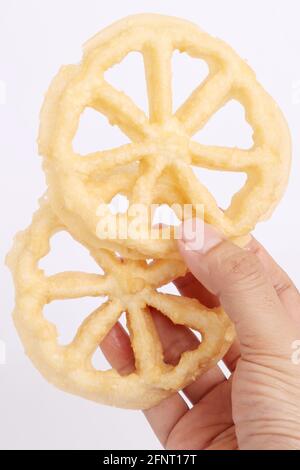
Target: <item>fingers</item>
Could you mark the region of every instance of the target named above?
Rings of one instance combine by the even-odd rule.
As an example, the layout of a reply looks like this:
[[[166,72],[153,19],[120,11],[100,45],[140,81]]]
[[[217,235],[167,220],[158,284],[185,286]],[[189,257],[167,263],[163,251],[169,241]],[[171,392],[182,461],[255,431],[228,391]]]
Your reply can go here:
[[[195,277],[190,271],[185,276],[178,278],[174,280],[174,284],[180,293],[182,295],[187,297],[196,298],[201,303],[207,307],[211,308],[219,306],[219,302],[218,298],[205,288]]]
[[[178,363],[183,352],[197,348],[200,343],[192,331],[180,325],[175,325],[165,316],[153,309],[152,314],[163,348],[165,362],[174,365]],[[130,339],[123,327],[118,322],[101,344],[101,348],[105,356],[110,363],[120,374],[125,375],[134,371],[134,355],[131,346]],[[224,374],[217,365],[212,369],[201,376],[183,390],[188,399],[194,404],[196,403],[211,390],[217,385],[226,380]],[[170,402],[167,407],[172,406]]]
[[[188,398],[193,404],[197,403],[214,388],[226,380],[223,372],[219,366],[215,366],[197,379],[187,387],[185,388],[184,392]],[[209,308],[215,307],[219,305],[219,301],[217,297],[207,290],[194,276],[190,271],[186,275],[175,280],[174,283],[181,295],[197,299],[202,304]],[[223,361],[231,373],[235,370],[236,363],[240,356],[240,350],[238,342],[236,340],[222,360]]]
[[[237,337],[228,351],[223,358],[223,361],[231,373],[235,371],[236,367],[238,361],[241,356],[241,352],[240,343]]]
[[[164,400],[158,405],[148,410],[144,411],[146,418],[160,441],[164,446],[167,441],[169,434],[179,420],[188,410],[188,406],[179,394],[175,394]],[[112,366],[121,374],[125,375],[134,371],[135,367],[134,355],[132,350],[129,336],[121,325],[117,323],[102,342],[100,346],[105,356]]]
[[[186,275],[175,280],[174,283],[181,295],[188,297],[195,298],[202,304],[209,308],[216,307],[220,305],[219,299],[205,288],[195,277],[190,271]],[[193,384],[190,387],[189,393],[191,393],[196,397],[191,401],[198,400],[209,390],[209,388],[224,380],[224,375],[218,366],[216,366],[213,373],[211,370]],[[240,346],[238,340],[235,341],[224,357],[223,361],[231,373],[235,370],[236,364],[240,356]],[[202,384],[199,388],[198,381]],[[195,391],[197,393],[191,392],[191,390]]]
[[[201,401],[197,404],[183,417],[170,434],[168,442],[168,448],[173,449],[189,450],[212,449],[215,447],[219,449],[233,449],[237,447],[235,436],[235,431],[232,416],[231,389],[231,381],[226,381],[212,391],[207,401]]]
[[[148,410],[144,411],[145,416],[153,430],[165,448],[168,443],[170,448],[175,448],[176,435],[179,434],[173,432],[179,422],[180,423],[189,410],[187,405],[179,394],[176,394],[163,401],[158,405]],[[130,344],[130,340],[124,328],[118,323],[110,332],[102,343],[101,348],[109,361],[115,368],[124,374],[128,374],[134,370],[134,356]],[[205,420],[212,415],[203,413],[203,419],[199,420],[195,412],[195,427],[199,422],[199,426],[206,429]],[[193,448],[198,438],[198,433],[192,433],[189,437],[186,448]],[[207,391],[213,388],[208,384],[214,382],[213,373],[213,369],[206,374],[209,379],[205,380],[207,387]],[[153,314],[158,326],[158,324],[162,325],[161,317],[159,321],[158,318],[163,316],[157,312]],[[168,358],[171,363],[176,361],[169,352]],[[188,344],[179,338],[180,344],[185,348]],[[180,435],[180,429],[183,430],[185,437],[186,431],[185,426],[180,426],[178,429]],[[216,407],[221,405],[220,400],[216,399]],[[169,333],[164,325],[164,334]],[[195,394],[199,394],[199,388],[196,388]],[[224,414],[223,406],[225,401],[222,401],[222,413]],[[223,399],[225,400],[230,395],[226,394]],[[215,409],[214,414],[218,415],[219,412]],[[197,380],[194,385],[189,387],[196,387]],[[174,357],[178,357],[177,350]],[[213,436],[215,430],[211,430]],[[190,442],[190,437],[194,438]],[[194,340],[191,342],[195,345]]]
[[[195,221],[189,220],[182,227],[182,238],[179,242],[179,249],[187,265],[196,278],[211,292],[219,298],[222,305],[235,324],[240,342],[242,351],[265,346],[268,341],[274,345],[280,341],[282,330],[285,324],[285,318],[284,311],[277,295],[262,265],[256,255],[249,250],[244,250],[227,241],[212,227],[199,220]],[[203,243],[199,243],[199,236],[195,234],[195,222],[198,232],[204,230]]]
[[[152,309],[153,318],[163,347],[165,362],[174,365],[178,363],[183,352],[196,349],[199,345],[199,341],[192,331],[183,326],[174,324],[166,317],[156,310]],[[226,380],[222,371],[217,366],[195,380],[194,382],[183,389],[184,393],[191,403],[195,404],[207,393],[218,384]]]
[[[289,277],[284,271],[273,259],[260,243],[253,238],[247,248],[253,252],[259,259],[270,277],[272,284],[276,291],[283,305],[294,320],[300,322],[300,297],[299,292]]]
[[[144,414],[151,427],[161,443],[165,448],[169,437],[173,429],[183,416],[187,413],[189,409],[187,405],[181,396],[177,393],[164,400],[156,406],[144,411]]]
[[[218,366],[216,366],[210,369],[189,385],[183,390],[185,395],[193,405],[197,404],[200,401],[216,387],[227,380],[224,374]]]
[[[165,316],[151,308],[153,319],[161,341],[164,353],[164,362],[174,365],[178,363],[183,352],[197,348],[199,345],[199,341],[192,331],[180,325],[175,325]],[[134,371],[134,355],[131,346],[130,339],[123,327],[118,322],[101,344],[101,348],[106,358],[111,364],[120,374],[125,375]],[[212,369],[201,376],[183,390],[188,399],[194,404],[196,403],[211,390],[226,379],[223,373],[217,365]],[[167,405],[172,406],[172,402]]]

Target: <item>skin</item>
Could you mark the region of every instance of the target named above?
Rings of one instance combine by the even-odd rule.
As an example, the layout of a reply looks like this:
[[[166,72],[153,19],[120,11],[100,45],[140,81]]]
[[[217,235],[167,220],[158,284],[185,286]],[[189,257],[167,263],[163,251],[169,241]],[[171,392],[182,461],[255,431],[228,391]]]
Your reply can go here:
[[[192,243],[192,220],[182,226],[182,237],[179,241],[179,250],[190,271],[184,278],[177,279],[174,283],[181,294],[195,298],[208,307],[221,304],[235,325],[238,338],[223,359],[231,374],[227,379],[217,365],[182,391],[192,406],[188,406],[186,400],[178,393],[165,400],[157,406],[144,412],[145,416],[157,437],[166,449],[207,450],[239,450],[300,449],[300,364],[292,360],[292,344],[300,338],[300,294],[290,279],[258,242],[253,239],[245,249],[239,248],[223,238],[214,228],[197,220],[198,229],[204,230],[204,243],[198,246]],[[151,311],[163,345],[166,363],[176,364],[184,351],[196,348],[199,342],[196,336],[187,328],[173,324],[159,312]],[[134,359],[129,337],[121,325],[117,323],[100,346],[108,360],[122,375],[134,371]]]

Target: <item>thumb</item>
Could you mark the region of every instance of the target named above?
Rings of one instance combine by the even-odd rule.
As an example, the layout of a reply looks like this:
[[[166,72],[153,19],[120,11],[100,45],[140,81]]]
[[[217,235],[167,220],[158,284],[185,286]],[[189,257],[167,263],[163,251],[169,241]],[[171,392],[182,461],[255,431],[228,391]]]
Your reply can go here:
[[[181,254],[190,271],[207,289],[218,297],[222,306],[235,325],[243,355],[243,349],[260,350],[270,349],[270,344],[277,350],[286,320],[282,305],[258,258],[249,250],[240,248],[227,240],[214,228],[199,219],[185,221],[181,228],[181,238],[178,243]]]

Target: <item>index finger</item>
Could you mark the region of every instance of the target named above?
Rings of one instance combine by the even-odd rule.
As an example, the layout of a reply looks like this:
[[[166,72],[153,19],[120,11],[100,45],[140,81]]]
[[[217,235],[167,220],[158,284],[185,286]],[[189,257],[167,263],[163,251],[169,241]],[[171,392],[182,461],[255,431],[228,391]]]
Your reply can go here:
[[[207,307],[212,308],[216,307],[220,305],[218,298],[213,294],[206,289],[195,277],[191,272],[187,272],[185,276],[177,278],[173,282],[176,287],[181,295],[188,297],[194,298]]]

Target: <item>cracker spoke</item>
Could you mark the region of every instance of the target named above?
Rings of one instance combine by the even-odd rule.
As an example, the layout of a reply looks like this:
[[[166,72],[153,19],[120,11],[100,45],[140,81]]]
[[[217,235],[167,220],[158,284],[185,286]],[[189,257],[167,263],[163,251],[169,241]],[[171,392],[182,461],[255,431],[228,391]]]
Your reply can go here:
[[[215,308],[209,309],[195,299],[167,294],[162,294],[154,291],[150,291],[146,298],[148,304],[159,311],[174,323],[196,330],[201,333],[201,345],[198,349],[198,353],[194,352],[186,352],[181,359],[182,362],[184,356],[188,356],[195,355],[199,365],[201,359],[204,363],[209,360],[214,356],[222,355],[233,341],[235,334],[234,326],[222,308]]]
[[[63,272],[47,277],[47,289],[49,300],[68,299],[79,298],[87,296],[99,296],[106,295],[108,285],[106,276],[96,274],[92,274],[80,272]]]
[[[174,173],[185,197],[186,203],[192,204],[194,210],[198,216],[203,214],[206,222],[216,226],[217,228],[222,229],[224,218],[224,214],[217,204],[215,199],[206,187],[201,183],[193,172],[191,168],[182,162],[177,161],[171,166],[175,169]]]
[[[130,143],[117,148],[105,151],[101,151],[88,154],[84,156],[77,156],[77,162],[78,170],[82,173],[87,175],[94,174],[101,174],[101,172],[113,169],[139,160],[145,156],[155,152],[155,145],[140,143]]]
[[[116,253],[106,250],[102,249],[97,251],[93,250],[91,252],[92,257],[93,257],[98,264],[104,271],[104,272],[109,273],[113,271],[114,269],[118,269],[122,264],[122,260],[118,257],[114,254]]]
[[[209,191],[199,180],[196,176],[193,171],[189,166],[184,163],[179,161],[175,161],[170,168],[175,170],[174,171],[175,176],[185,196],[185,202],[193,205],[196,209],[197,204],[201,204],[205,205],[205,210],[207,210],[207,205],[210,209],[214,209],[215,213],[218,217],[222,215],[222,211],[218,207],[214,197],[213,197]]]
[[[146,297],[148,305],[156,309],[166,316],[175,324],[179,324],[200,331],[201,333],[212,329],[212,325],[216,323],[214,320],[214,309],[208,309],[195,299],[179,296],[168,294],[164,294],[153,291],[150,291]]]
[[[152,160],[150,156],[147,160],[145,158],[141,164],[141,176],[137,180],[132,192],[131,203],[149,204],[152,202],[154,195],[154,189],[155,185],[165,166],[164,162],[158,159]]]
[[[124,93],[116,89],[105,81],[103,80],[96,90],[96,97],[91,104],[92,107],[106,116],[112,125],[118,125],[123,132],[133,141],[139,141],[148,137],[150,137],[151,133],[149,122],[144,112],[138,108],[130,98]]]
[[[137,372],[147,376],[158,373],[163,364],[163,355],[162,346],[149,309],[145,306],[136,303],[132,303],[129,308],[127,314],[127,323],[130,333],[131,343],[134,353]]]
[[[172,281],[176,278],[182,276],[186,273],[186,268],[183,262],[179,260],[174,260],[170,263],[169,261],[165,260],[155,260],[150,264],[141,268],[137,272],[138,276],[142,278],[153,287],[159,287],[168,283]]]
[[[118,194],[127,194],[130,192],[134,185],[138,176],[138,168],[125,166],[123,166],[109,172],[95,173],[94,177],[90,179],[93,184],[93,188],[98,199],[100,201],[108,203]]]
[[[98,346],[117,322],[122,312],[122,303],[118,300],[114,300],[105,303],[88,316],[84,322],[80,326],[74,339],[67,349],[70,354],[75,354],[77,358],[84,361],[92,355]]]
[[[171,43],[158,41],[158,42],[152,42],[146,46],[143,52],[148,92],[149,108],[150,122],[155,123],[161,123],[169,119],[172,113],[172,78],[171,61],[173,49]]]
[[[182,122],[187,134],[192,135],[204,127],[204,126],[215,112],[227,102],[232,85],[232,81],[230,75],[222,71],[212,76],[209,76],[190,96],[184,104],[180,107],[176,113],[176,117]]]
[[[237,148],[233,148],[202,145],[196,142],[190,142],[190,150],[192,158],[192,164],[205,168],[218,170],[233,171],[246,171],[261,164],[264,157],[259,150],[254,149],[246,150]]]

